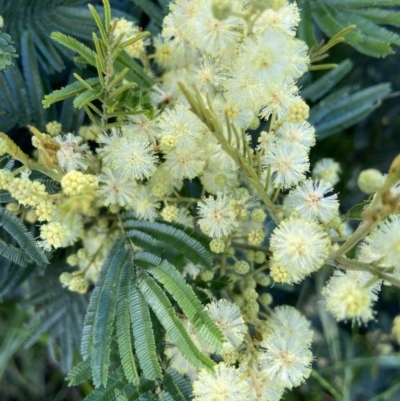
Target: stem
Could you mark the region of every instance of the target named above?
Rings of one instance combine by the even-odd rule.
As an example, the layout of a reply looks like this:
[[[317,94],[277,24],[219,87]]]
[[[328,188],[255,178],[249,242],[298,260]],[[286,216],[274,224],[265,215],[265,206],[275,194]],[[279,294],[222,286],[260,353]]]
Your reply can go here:
[[[324,378],[316,371],[312,369],[311,373],[311,377],[312,377],[318,381],[321,386],[325,389],[338,401],[342,401],[342,398],[338,391]]]
[[[265,204],[267,210],[271,217],[278,226],[280,220],[275,212],[273,203],[271,201],[268,197],[259,181],[257,173],[253,168],[236,149],[234,149],[226,139],[223,133],[222,127],[211,106],[206,107],[197,89],[195,88],[197,96],[193,96],[185,86],[181,83],[179,83],[179,87],[191,106],[192,112],[197,115],[200,119],[214,135],[219,142],[222,148],[241,168],[248,178],[256,191]],[[227,122],[228,127],[229,129],[229,122]]]
[[[276,203],[275,202],[277,199],[279,195],[281,189],[281,185],[278,185],[278,186],[275,191],[274,195],[271,201],[272,203]]]
[[[348,252],[351,249],[361,240],[365,237],[373,226],[378,223],[371,221],[363,221],[356,230],[350,238],[336,251],[330,256],[330,259],[334,260]]]
[[[390,275],[380,271],[379,269],[367,263],[362,262],[355,260],[350,259],[340,256],[336,258],[329,257],[325,263],[335,267],[339,267],[343,269],[348,270],[367,271],[383,280],[390,282],[393,285],[400,288],[400,280],[395,278]]]
[[[17,169],[13,171],[12,172],[12,173],[14,177],[21,173],[22,172],[26,170],[27,170],[28,167],[25,165],[22,166]]]
[[[60,182],[62,178],[63,175],[38,163],[30,161],[29,161],[25,163],[27,164],[26,165],[29,169],[39,171],[56,181]]]

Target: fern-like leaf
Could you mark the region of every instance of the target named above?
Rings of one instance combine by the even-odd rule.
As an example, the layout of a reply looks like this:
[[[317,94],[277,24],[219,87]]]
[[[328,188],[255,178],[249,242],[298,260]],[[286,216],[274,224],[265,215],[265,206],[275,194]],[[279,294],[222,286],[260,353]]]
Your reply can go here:
[[[216,348],[220,348],[224,339],[224,335],[217,326],[206,311],[204,307],[198,299],[191,287],[187,284],[185,280],[176,268],[167,261],[157,258],[153,266],[147,271],[158,280],[178,303],[185,315],[204,339]],[[136,261],[140,258],[140,254],[137,254]]]
[[[126,385],[123,389],[117,396],[114,401],[134,401],[140,399],[142,401],[149,399],[141,396],[150,391],[153,390],[153,381],[144,380],[142,379],[139,386],[135,386],[131,384]]]
[[[322,77],[306,87],[305,89],[302,89],[301,94],[303,98],[312,100],[314,102],[316,101],[326,94],[336,85],[352,70],[353,64],[348,58],[340,63],[337,67],[331,70],[322,76]]]
[[[86,315],[85,317],[83,331],[81,345],[81,353],[83,358],[86,359],[90,356],[91,351],[92,343],[93,328],[97,310],[103,286],[104,286],[108,270],[108,267],[114,259],[116,255],[123,245],[123,240],[116,240],[113,245],[109,251],[101,269],[99,275],[95,288],[92,293]]]
[[[88,47],[74,38],[68,35],[66,35],[60,32],[53,32],[50,37],[58,43],[79,54],[89,65],[96,66],[95,57],[96,53]]]
[[[385,57],[390,54],[393,54],[392,45],[399,45],[400,36],[396,33],[378,25],[390,26],[389,25],[399,26],[400,18],[395,11],[386,10],[384,7],[391,7],[400,4],[397,0],[390,1],[378,0],[370,0],[366,1],[360,0],[300,0],[299,5],[301,9],[304,3],[307,10],[323,32],[329,36],[332,37],[345,28],[352,25],[356,26],[355,30],[348,33],[345,37],[347,42],[353,47],[360,52],[373,57]],[[309,21],[308,26],[313,25]]]
[[[12,65],[5,71],[0,72],[0,93],[2,114],[6,114],[4,118],[1,119],[0,123],[0,127],[4,132],[13,127],[18,123],[22,125],[27,125],[33,122],[31,106],[29,101],[28,92],[21,72],[18,66]]]
[[[109,264],[103,266],[107,271],[105,279],[100,291],[97,307],[95,312],[95,316],[93,324],[93,338],[91,350],[93,381],[96,387],[107,386],[109,362],[110,360],[110,348],[111,338],[116,310],[121,273],[123,269],[128,267],[127,265],[129,254],[122,244]]]
[[[115,63],[117,73],[121,73],[125,68],[129,68],[132,75],[127,77],[131,80],[138,83],[141,87],[146,88],[150,88],[154,85],[153,81],[140,65],[132,58],[125,52],[122,52],[118,57]]]
[[[91,368],[91,359],[89,358],[85,360],[80,362],[80,363],[73,367],[66,377],[67,382],[68,380],[68,385],[71,386],[77,385],[91,379],[92,375]]]
[[[43,130],[48,120],[47,115],[48,114],[41,105],[42,100],[44,96],[44,91],[41,77],[35,53],[33,40],[29,31],[26,31],[22,38],[22,57],[23,71],[31,103],[33,108],[33,112],[36,117],[36,125],[38,128]]]
[[[90,90],[87,90],[80,94],[75,98],[73,102],[74,106],[75,107],[79,109],[90,103],[95,100],[99,99],[99,98],[103,92],[103,89],[100,85]]]
[[[116,395],[126,386],[126,383],[122,369],[118,367],[118,369],[110,374],[108,378],[108,382],[106,387],[97,388],[90,394],[83,400],[85,401],[113,401],[116,399]]]
[[[144,377],[149,380],[155,380],[162,377],[162,373],[160,365],[158,361],[156,350],[154,334],[149,309],[143,297],[136,287],[135,283],[132,282],[129,300],[130,302],[130,311],[132,318],[132,326],[134,337],[135,348]]]
[[[207,268],[211,268],[213,263],[213,258],[211,253],[205,244],[205,237],[202,236],[189,227],[178,224],[172,224],[161,222],[151,222],[134,219],[128,212],[123,217],[125,230],[129,233],[130,229],[141,231],[164,243],[168,246],[172,246],[195,264],[199,264]]]
[[[26,267],[20,266],[12,263],[11,261],[0,258],[1,269],[0,270],[0,299],[9,293],[23,282],[31,275],[34,270],[36,266],[34,264],[30,264]]]
[[[372,112],[376,106],[376,102],[380,101],[382,98],[390,93],[390,84],[380,84],[352,93],[351,88],[343,88],[331,94],[311,109],[309,122],[316,127],[317,139],[322,139],[339,132],[345,128],[349,127],[360,121]]]
[[[32,261],[25,252],[7,243],[0,239],[0,255],[9,260],[23,267],[26,267],[28,263],[32,262]]]
[[[73,83],[68,85],[45,96],[43,102],[43,107],[47,108],[54,103],[67,99],[71,97],[76,96],[86,91],[85,86],[81,82],[77,81]],[[86,80],[89,85],[95,85],[99,83],[99,78],[90,78]]]
[[[127,234],[134,244],[155,254],[161,254],[165,248],[165,244],[161,242],[151,235],[139,230],[131,229],[127,233]]]
[[[173,398],[174,400],[181,401],[187,401],[192,398],[191,389],[190,383],[180,374],[176,371],[172,369],[168,369],[167,373],[164,376],[163,382],[163,386]]]
[[[29,258],[33,261],[42,266],[48,263],[47,257],[45,255],[38,247],[31,233],[27,231],[27,230],[23,223],[12,213],[6,209],[0,207],[0,225],[17,241],[19,245],[26,253]]]
[[[128,381],[136,385],[139,383],[139,378],[133,353],[133,348],[131,330],[131,322],[129,306],[129,295],[131,287],[131,274],[133,269],[128,268],[123,270],[121,277],[121,280],[119,292],[119,299],[116,314],[116,330],[118,346],[124,373]]]
[[[185,329],[181,321],[176,315],[168,298],[157,284],[148,274],[143,271],[138,278],[138,285],[140,292],[146,300],[165,329],[168,335],[186,359],[194,366],[200,369],[202,368],[211,369],[215,363],[211,359],[202,353],[196,346]]]

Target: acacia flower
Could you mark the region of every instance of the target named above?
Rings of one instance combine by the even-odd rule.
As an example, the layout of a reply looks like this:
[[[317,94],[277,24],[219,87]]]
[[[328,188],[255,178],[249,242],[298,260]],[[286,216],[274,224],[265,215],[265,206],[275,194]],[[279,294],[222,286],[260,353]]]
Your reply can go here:
[[[194,401],[251,401],[252,390],[248,382],[245,378],[242,371],[229,366],[224,363],[220,363],[214,367],[214,372],[210,372],[206,370],[202,370],[193,384]]]
[[[244,321],[239,308],[236,304],[225,299],[221,299],[207,305],[206,308],[211,317],[220,329],[229,343],[227,348],[237,348],[242,343],[244,336],[247,331],[247,327]]]
[[[327,182],[333,186],[334,185],[339,182],[339,175],[341,171],[340,165],[331,158],[323,158],[316,163],[313,169],[312,174],[313,178],[321,179]]]
[[[373,318],[372,304],[376,298],[376,292],[379,290],[380,282],[368,287],[365,286],[372,277],[371,273],[365,272],[356,272],[363,275],[348,273],[337,270],[322,290],[322,295],[324,296],[327,310],[332,313],[336,320],[340,321],[345,320],[356,320],[360,322],[367,322]]]
[[[329,184],[323,181],[308,179],[300,184],[297,188],[291,190],[286,199],[286,206],[291,210],[295,210],[299,212],[300,216],[306,220],[318,220],[325,223],[333,219],[337,214],[339,205],[336,194],[326,196],[326,194],[332,191],[332,189]]]
[[[115,171],[108,168],[104,168],[100,176],[99,181],[101,185],[98,192],[103,200],[105,206],[114,205],[118,205],[124,207],[132,202],[132,198],[133,192],[135,188],[135,182],[127,179],[120,171],[116,170]]]
[[[259,359],[261,371],[272,379],[274,382],[290,389],[301,384],[310,374],[311,370],[311,365],[313,357],[307,345],[303,345],[298,339],[297,334],[288,333],[282,330],[278,330],[266,340],[261,341],[262,350],[259,355]]]
[[[305,173],[309,167],[308,154],[302,147],[289,143],[281,143],[270,148],[262,160],[264,169],[267,169],[270,165],[274,186],[276,187],[280,186],[285,189],[297,184],[305,178]]]
[[[201,229],[214,238],[220,238],[231,233],[235,227],[237,227],[238,223],[235,218],[235,213],[230,204],[231,198],[219,192],[217,198],[211,197],[202,199],[198,205],[198,209],[200,218],[199,222]]]
[[[323,264],[328,254],[329,240],[327,235],[317,223],[298,218],[290,218],[282,222],[273,232],[270,239],[270,245],[273,255],[273,260],[286,267],[290,273],[290,282],[298,283],[302,280],[309,274],[319,269]]]

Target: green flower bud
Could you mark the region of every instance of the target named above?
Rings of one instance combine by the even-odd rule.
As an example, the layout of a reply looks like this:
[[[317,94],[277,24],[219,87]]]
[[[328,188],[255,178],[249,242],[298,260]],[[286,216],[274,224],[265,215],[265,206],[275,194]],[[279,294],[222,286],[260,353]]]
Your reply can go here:
[[[375,169],[368,169],[361,172],[358,178],[358,185],[361,191],[367,194],[372,194],[378,191],[382,186],[384,182],[383,176],[381,172]]]

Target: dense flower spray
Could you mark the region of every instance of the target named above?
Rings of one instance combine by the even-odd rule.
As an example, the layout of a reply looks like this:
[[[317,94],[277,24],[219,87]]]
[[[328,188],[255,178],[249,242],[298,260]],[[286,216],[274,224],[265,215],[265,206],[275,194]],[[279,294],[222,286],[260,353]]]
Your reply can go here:
[[[182,266],[182,274],[209,300],[203,312],[221,331],[223,338],[220,348],[213,345],[185,317],[176,317],[195,346],[216,362],[214,370],[199,370],[188,361],[167,335],[166,364],[191,378],[194,400],[255,400],[278,401],[285,391],[300,385],[310,375],[313,358],[311,347],[313,333],[310,323],[294,308],[286,306],[271,307],[272,297],[267,290],[272,283],[297,284],[326,264],[338,267],[322,291],[324,306],[337,320],[367,322],[374,317],[373,307],[382,284],[398,280],[400,272],[399,218],[387,214],[399,212],[397,170],[392,168],[386,179],[377,172],[360,175],[359,184],[372,197],[363,223],[350,241],[351,230],[341,220],[338,200],[333,187],[339,180],[340,165],[330,158],[322,159],[310,168],[309,152],[316,139],[315,130],[308,122],[309,108],[300,95],[297,80],[307,71],[310,62],[306,45],[295,37],[300,14],[298,6],[285,0],[172,0],[159,37],[153,38],[154,52],[150,60],[147,55],[148,39],[130,40],[141,31],[133,22],[122,19],[113,20],[112,38],[117,41],[131,43],[125,48],[126,56],[143,61],[150,75],[161,71],[156,83],[147,94],[152,113],[143,114],[141,109],[115,116],[117,124],[104,130],[104,122],[81,128],[79,135],[64,133],[58,122],[49,123],[44,134],[31,127],[38,165],[61,185],[51,194],[44,184],[30,176],[31,161],[23,158],[4,135],[0,137],[0,154],[8,153],[26,164],[16,173],[7,168],[0,170],[0,189],[8,191],[15,201],[8,205],[8,209],[23,215],[26,221],[40,223],[38,244],[48,252],[74,245],[75,249],[66,260],[75,271],[62,273],[60,281],[71,290],[83,294],[98,280],[100,268],[114,239],[126,236],[121,219],[121,211],[138,220],[160,223],[172,230],[179,227],[197,234],[213,254],[212,268],[205,269],[192,263]],[[157,246],[157,237],[132,227],[135,237],[130,244],[134,252],[142,250],[144,241]],[[355,261],[350,261],[343,255],[360,240],[364,240]]]

